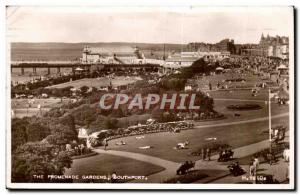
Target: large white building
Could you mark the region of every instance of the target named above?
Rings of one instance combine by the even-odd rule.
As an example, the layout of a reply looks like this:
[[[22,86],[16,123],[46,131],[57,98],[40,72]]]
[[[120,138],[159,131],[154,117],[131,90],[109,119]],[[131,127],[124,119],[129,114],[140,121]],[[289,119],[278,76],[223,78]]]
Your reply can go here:
[[[164,67],[176,69],[180,68],[185,67],[191,66],[193,63],[194,62],[200,58],[198,57],[185,57],[177,56],[174,56],[167,58],[165,62]]]
[[[278,36],[278,35],[274,37],[268,35],[265,37],[262,33],[261,39],[259,44],[261,48],[263,51],[267,51],[262,53],[266,53],[266,56],[271,57],[275,57],[283,59],[288,59],[289,57],[289,38],[284,36]]]
[[[173,54],[168,56],[166,60],[150,57],[149,56],[145,57],[144,53],[140,52],[138,48],[126,47],[104,48],[93,48],[86,46],[83,50],[81,61],[82,63],[101,64],[157,64],[165,67],[178,69],[178,68],[190,66],[197,60],[201,58],[208,61],[213,61],[222,60],[229,57],[230,52],[203,52],[199,51],[195,52],[181,52]]]
[[[229,57],[230,56],[230,52],[202,52],[199,51],[195,52],[184,52],[176,53],[172,55],[169,55],[165,62],[164,67],[169,68],[177,69],[183,67],[191,66],[193,63],[194,62],[199,59],[202,58],[207,61],[216,61],[225,59]]]
[[[184,58],[187,57],[191,57],[204,58],[204,60],[222,60],[229,57],[230,56],[230,52],[224,51],[220,52],[208,51],[199,51],[195,52],[182,52],[181,51],[180,56]]]
[[[283,59],[287,59],[289,58],[288,54],[289,56],[289,48],[287,44],[283,44],[285,45],[272,45],[268,47],[268,57],[277,57]]]
[[[82,63],[103,64],[157,64],[162,65],[166,62],[164,60],[155,58],[145,57],[144,53],[143,53],[136,47],[134,48],[130,47],[126,47],[104,48],[94,48],[86,46],[85,46],[83,50],[81,61]]]
[[[138,49],[137,48],[125,47],[117,47],[112,49],[110,48],[94,48],[86,46],[85,46],[83,50],[81,61],[83,63],[92,63],[113,64],[134,64],[139,63],[140,59],[142,59],[141,54],[140,54]]]

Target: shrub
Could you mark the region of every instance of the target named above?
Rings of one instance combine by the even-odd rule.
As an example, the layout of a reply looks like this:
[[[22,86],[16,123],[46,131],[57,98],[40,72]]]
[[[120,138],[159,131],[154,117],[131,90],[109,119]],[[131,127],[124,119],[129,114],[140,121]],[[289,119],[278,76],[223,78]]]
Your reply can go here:
[[[201,179],[208,177],[208,175],[201,172],[202,171],[197,170],[195,171],[191,171],[185,175],[181,175],[174,178],[169,179],[163,182],[164,183],[192,183]]]
[[[257,104],[242,104],[238,105],[231,105],[227,106],[227,109],[234,110],[255,110],[262,109],[262,106],[261,106]]]

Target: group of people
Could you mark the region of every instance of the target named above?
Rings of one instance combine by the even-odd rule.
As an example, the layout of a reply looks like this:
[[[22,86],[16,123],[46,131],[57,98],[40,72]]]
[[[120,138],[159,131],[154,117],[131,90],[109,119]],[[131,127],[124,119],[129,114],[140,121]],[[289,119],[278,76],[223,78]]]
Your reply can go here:
[[[286,128],[284,127],[275,127],[277,128],[273,128],[271,132],[272,137],[272,141],[276,143],[276,144],[280,141],[284,140],[286,131]]]
[[[231,163],[229,166],[228,164],[228,168],[231,174],[235,175],[233,176],[238,176],[244,174],[245,172],[241,166],[240,167],[239,162],[235,162]]]
[[[211,159],[211,149],[209,148],[204,149],[206,148],[202,148],[201,151],[201,156],[203,161],[206,160],[210,161]]]
[[[227,150],[220,149],[219,152],[219,156],[218,161],[227,161],[233,158],[233,156],[234,152],[230,149],[225,149]]]
[[[185,161],[185,162],[181,164],[179,168],[177,169],[176,174],[178,175],[185,174],[191,169],[195,167],[195,162],[189,161]]]
[[[74,156],[77,156],[86,154],[90,153],[90,149],[88,148],[83,144],[71,143],[73,144],[66,144],[66,151],[71,152],[72,152]]]

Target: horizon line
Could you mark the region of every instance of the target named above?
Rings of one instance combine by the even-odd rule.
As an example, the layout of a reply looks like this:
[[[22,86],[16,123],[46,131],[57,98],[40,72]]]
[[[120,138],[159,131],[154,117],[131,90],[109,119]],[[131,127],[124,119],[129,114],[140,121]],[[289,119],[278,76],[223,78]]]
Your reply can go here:
[[[9,43],[26,43],[31,44],[48,43],[55,43],[72,44],[81,44],[85,43],[92,44],[102,43],[111,44],[121,43],[130,44],[153,44],[162,45],[166,44],[175,45],[187,45],[190,43],[199,43],[212,44],[216,44],[223,40],[228,38],[224,38],[224,39],[222,39],[218,42],[213,43],[211,42],[198,41],[194,41],[186,43],[181,43],[163,42],[131,42],[123,41],[107,42],[103,41],[95,42],[83,42],[85,41],[76,42],[52,41],[16,41],[12,41]],[[251,43],[247,42],[243,43],[233,43],[236,44],[259,44],[259,40],[258,43]],[[231,41],[232,39],[229,38]],[[280,37],[282,37],[281,35]]]

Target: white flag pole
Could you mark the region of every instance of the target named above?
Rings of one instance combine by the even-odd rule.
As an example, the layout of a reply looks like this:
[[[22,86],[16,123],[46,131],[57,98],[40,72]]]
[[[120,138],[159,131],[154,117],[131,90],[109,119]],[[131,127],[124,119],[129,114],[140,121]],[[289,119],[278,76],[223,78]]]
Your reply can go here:
[[[269,87],[269,95],[268,93],[269,97],[269,134],[270,148],[270,154],[272,149],[272,146],[271,148],[272,144],[272,135],[271,120],[271,96],[270,98],[271,91]]]

